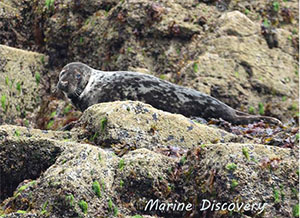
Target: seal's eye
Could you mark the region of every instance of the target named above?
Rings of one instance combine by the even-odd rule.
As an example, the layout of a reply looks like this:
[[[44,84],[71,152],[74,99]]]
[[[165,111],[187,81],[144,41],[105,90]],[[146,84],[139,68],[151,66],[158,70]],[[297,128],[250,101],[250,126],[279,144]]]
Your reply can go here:
[[[76,79],[80,79],[81,78],[81,74],[76,74]]]

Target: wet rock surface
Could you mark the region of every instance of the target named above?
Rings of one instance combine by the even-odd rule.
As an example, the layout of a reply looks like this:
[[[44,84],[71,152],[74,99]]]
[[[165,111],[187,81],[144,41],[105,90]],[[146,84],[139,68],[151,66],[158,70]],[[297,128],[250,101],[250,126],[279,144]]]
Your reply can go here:
[[[146,0],[119,1],[19,0],[0,0],[0,217],[240,217],[299,217],[299,172],[298,167],[299,133],[299,86],[298,69],[299,45],[298,0],[280,1],[236,1],[160,0],[155,2]],[[275,116],[283,121],[284,125],[270,125],[262,122],[237,126],[220,119],[205,120],[198,118],[190,118],[155,109],[149,105],[132,101],[104,103],[91,106],[83,113],[76,110],[55,88],[61,67],[72,61],[81,61],[98,70],[127,70],[148,73],[177,84],[193,88],[217,98],[234,108],[252,114]],[[226,208],[222,210],[201,210],[204,198],[214,204],[221,203],[243,205],[241,210]],[[192,209],[182,211],[166,210],[162,202],[193,204]],[[151,199],[159,199],[158,209],[144,210]],[[258,208],[259,203],[265,206],[262,213]],[[67,132],[58,130],[68,124]],[[247,208],[247,204],[257,206],[253,209]]]

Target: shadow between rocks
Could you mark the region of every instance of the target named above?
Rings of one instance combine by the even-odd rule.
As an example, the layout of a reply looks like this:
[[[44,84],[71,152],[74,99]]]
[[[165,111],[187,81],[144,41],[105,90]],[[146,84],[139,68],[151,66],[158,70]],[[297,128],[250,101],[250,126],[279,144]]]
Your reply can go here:
[[[60,148],[55,146],[53,142],[43,139],[38,140],[33,138],[27,139],[17,137],[8,139],[4,136],[0,136],[0,202],[13,195],[13,193],[19,184],[21,182],[25,180],[33,180],[37,178],[48,168],[54,163],[61,152]]]

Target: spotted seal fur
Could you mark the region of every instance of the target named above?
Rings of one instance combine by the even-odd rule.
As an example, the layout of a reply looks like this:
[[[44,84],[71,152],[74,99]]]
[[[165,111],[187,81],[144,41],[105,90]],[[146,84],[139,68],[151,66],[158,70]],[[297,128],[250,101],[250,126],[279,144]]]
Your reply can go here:
[[[73,62],[65,66],[60,73],[57,88],[61,90],[72,102],[76,107],[82,111],[86,110],[90,106],[97,103],[106,102],[110,102],[120,100],[131,100],[144,102],[149,104],[158,109],[174,113],[182,114],[188,117],[200,117],[205,119],[216,118],[221,118],[234,124],[246,124],[256,122],[263,120],[270,123],[280,124],[280,121],[275,118],[263,116],[250,115],[236,110],[215,98],[192,89],[177,85],[153,76],[136,72],[120,71],[109,72],[96,70],[80,62]]]

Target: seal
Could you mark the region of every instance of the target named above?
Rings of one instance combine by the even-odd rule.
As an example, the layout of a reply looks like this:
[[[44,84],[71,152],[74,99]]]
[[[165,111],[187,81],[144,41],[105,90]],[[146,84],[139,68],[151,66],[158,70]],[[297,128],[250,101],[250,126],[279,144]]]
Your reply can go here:
[[[279,120],[272,117],[251,115],[234,109],[213,97],[192,89],[171,83],[153,76],[136,72],[120,71],[111,71],[111,72],[95,70],[87,65],[79,62],[75,62],[65,65],[59,75],[59,79],[57,86],[76,107],[82,111],[86,110],[89,106],[103,102],[110,102],[120,100],[127,100],[140,101],[149,104],[158,109],[173,113],[181,114],[188,117],[198,117],[206,119],[215,118],[221,118],[233,124],[248,124],[262,120],[270,123],[281,124]]]

